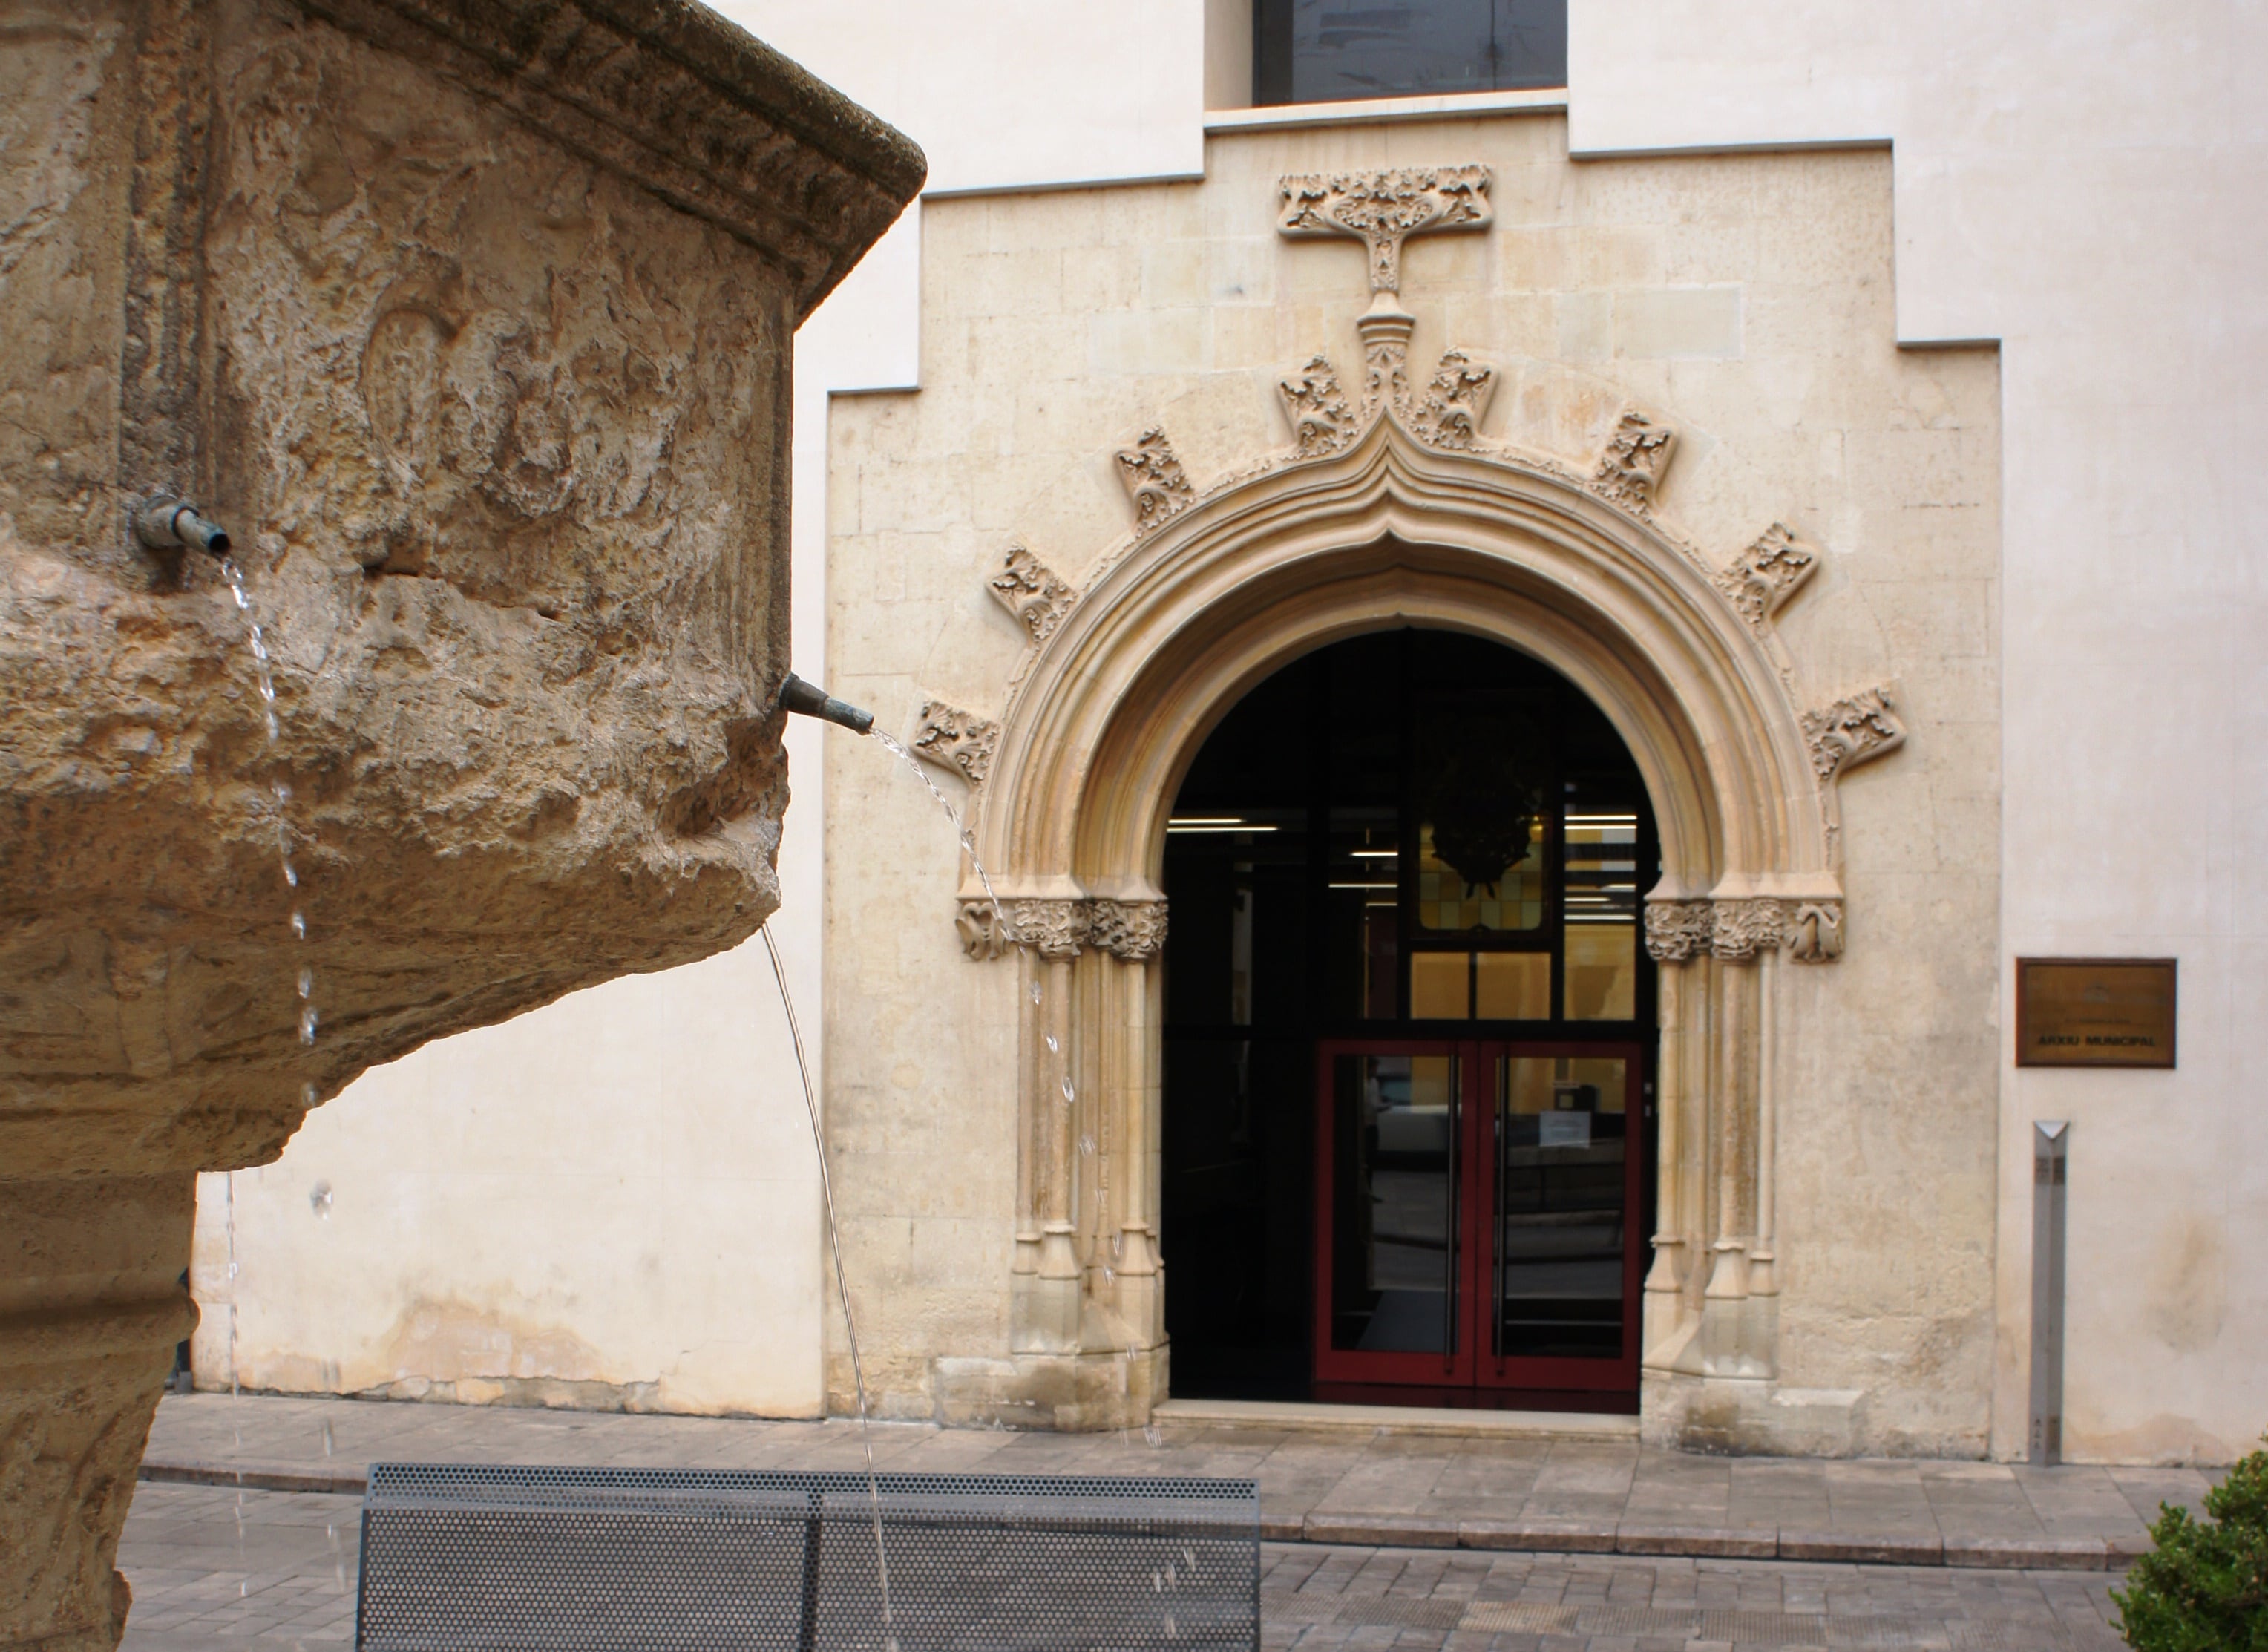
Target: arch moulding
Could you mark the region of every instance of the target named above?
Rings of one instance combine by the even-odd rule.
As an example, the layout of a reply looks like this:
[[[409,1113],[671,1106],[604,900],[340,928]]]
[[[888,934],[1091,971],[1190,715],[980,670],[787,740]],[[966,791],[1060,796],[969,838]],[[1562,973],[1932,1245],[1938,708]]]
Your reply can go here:
[[[1772,1169],[1780,965],[1831,963],[1845,944],[1836,778],[1904,738],[1885,687],[1806,709],[1772,616],[1810,573],[1817,554],[1777,524],[1724,565],[1714,564],[1654,516],[1653,488],[1675,448],[1674,431],[1632,409],[1588,473],[1485,442],[1477,433],[1491,371],[1453,351],[1420,395],[1403,372],[1408,319],[1382,300],[1362,320],[1369,379],[1361,399],[1348,398],[1322,358],[1280,387],[1294,440],[1199,492],[1155,427],[1116,455],[1136,526],[1078,588],[1017,545],[989,582],[1028,639],[998,722],[937,702],[922,707],[914,748],[971,783],[971,837],[992,880],[990,894],[965,864],[957,924],[972,960],[1014,960],[1020,982],[1020,1162],[1008,1368],[980,1361],[986,1395],[944,1396],[958,1414],[1049,1412],[1059,1427],[1143,1422],[1167,1386],[1158,1198],[1164,833],[1177,785],[1205,735],[1248,690],[1296,656],[1359,632],[1415,624],[1490,637],[1545,661],[1581,688],[1615,725],[1642,771],[1660,829],[1664,872],[1646,898],[1646,943],[1660,966],[1658,1215],[1642,1331],[1646,1382],[1774,1376],[1778,1318]]]

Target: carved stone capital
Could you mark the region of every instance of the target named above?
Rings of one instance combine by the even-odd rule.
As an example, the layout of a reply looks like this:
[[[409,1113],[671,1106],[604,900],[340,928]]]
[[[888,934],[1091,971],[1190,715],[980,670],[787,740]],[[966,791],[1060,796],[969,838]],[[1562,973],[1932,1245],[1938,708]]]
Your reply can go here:
[[[1074,589],[1048,569],[1027,547],[1012,543],[1005,555],[1003,571],[988,580],[988,588],[1024,629],[1034,645],[1046,641],[1077,600]]]
[[[1786,926],[1787,944],[1791,956],[1800,962],[1815,963],[1830,962],[1840,957],[1844,946],[1844,911],[1841,899],[1829,897],[1788,903],[1793,909]]]
[[[1649,955],[1659,962],[1681,962],[1708,954],[1713,922],[1713,903],[1706,899],[1649,901],[1645,903],[1646,943]]]
[[[1780,948],[1786,931],[1785,902],[1771,897],[1744,897],[1715,901],[1709,949],[1712,956],[1726,961],[1742,961]]]
[[[1114,456],[1117,473],[1135,506],[1138,535],[1151,533],[1195,502],[1197,495],[1160,427],[1153,426],[1143,432],[1132,446],[1118,449]]]
[[[1751,629],[1762,632],[1775,612],[1816,570],[1817,552],[1799,542],[1786,526],[1775,523],[1734,562],[1715,574],[1713,581]]]
[[[1675,446],[1675,432],[1634,409],[1625,409],[1594,471],[1593,488],[1603,497],[1642,514],[1652,511],[1660,479],[1667,468]]]
[[[1408,237],[1432,231],[1484,228],[1491,220],[1489,169],[1482,165],[1433,168],[1398,168],[1361,173],[1286,176],[1280,181],[1279,232],[1292,237],[1344,235],[1362,240],[1368,250],[1371,291],[1399,294],[1401,247]]]
[[[1049,960],[1068,960],[1077,957],[1088,936],[1088,903],[1077,899],[1027,898],[1008,901],[1012,918],[1015,941],[1032,947]]]
[[[1096,899],[1089,902],[1088,931],[1091,945],[1129,962],[1145,962],[1160,955],[1167,933],[1167,903],[1163,900],[1135,900]]]
[[[1364,421],[1346,396],[1328,358],[1318,354],[1296,376],[1280,380],[1278,387],[1289,420],[1296,450],[1302,458],[1325,457],[1350,446],[1360,433]]]
[[[1830,784],[1849,769],[1893,750],[1905,740],[1906,730],[1896,714],[1892,694],[1887,688],[1878,688],[1840,699],[1824,708],[1804,713],[1800,723],[1820,783]]]
[[[909,748],[918,757],[961,774],[973,788],[983,785],[1000,732],[1000,724],[940,701],[930,700],[923,704]]]
[[[954,925],[965,954],[973,962],[989,962],[1006,955],[1015,948],[1016,940],[1003,920],[1000,909],[990,898],[981,896],[961,896]]]

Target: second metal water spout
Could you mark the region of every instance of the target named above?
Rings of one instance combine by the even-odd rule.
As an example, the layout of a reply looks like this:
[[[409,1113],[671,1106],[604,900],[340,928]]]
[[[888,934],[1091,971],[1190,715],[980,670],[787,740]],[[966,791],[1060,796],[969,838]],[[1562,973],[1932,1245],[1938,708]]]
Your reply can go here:
[[[815,717],[836,724],[863,736],[868,733],[873,724],[873,713],[831,697],[821,689],[790,673],[784,681],[779,694],[779,703],[786,711]]]

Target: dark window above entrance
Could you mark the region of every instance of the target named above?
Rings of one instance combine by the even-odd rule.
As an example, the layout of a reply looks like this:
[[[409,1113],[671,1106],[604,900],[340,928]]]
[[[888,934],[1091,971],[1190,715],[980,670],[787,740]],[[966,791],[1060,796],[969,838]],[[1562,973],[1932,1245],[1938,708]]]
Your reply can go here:
[[[1566,0],[1254,0],[1254,102],[1263,106],[1553,87],[1566,84]]]

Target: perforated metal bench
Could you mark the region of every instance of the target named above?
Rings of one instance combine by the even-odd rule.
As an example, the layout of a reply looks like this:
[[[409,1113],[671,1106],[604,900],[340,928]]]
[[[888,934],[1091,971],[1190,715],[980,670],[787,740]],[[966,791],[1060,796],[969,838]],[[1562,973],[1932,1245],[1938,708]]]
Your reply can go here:
[[[877,1487],[892,1611],[886,1637],[868,1481],[862,1473],[373,1464],[364,1505],[357,1645],[364,1652],[1057,1652],[1259,1647],[1259,1494],[1253,1480],[881,1474]]]

